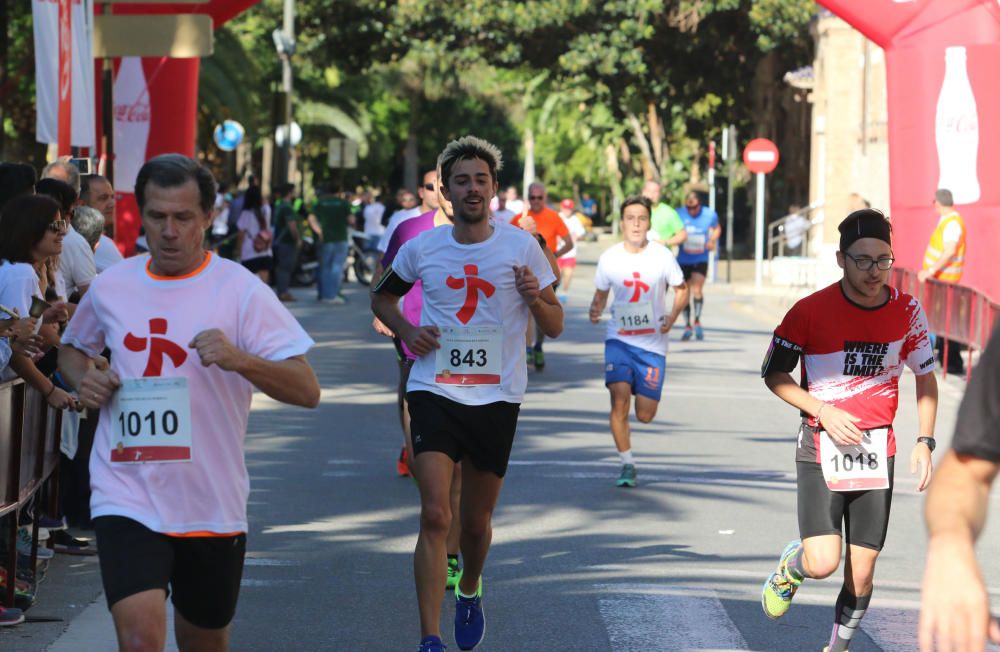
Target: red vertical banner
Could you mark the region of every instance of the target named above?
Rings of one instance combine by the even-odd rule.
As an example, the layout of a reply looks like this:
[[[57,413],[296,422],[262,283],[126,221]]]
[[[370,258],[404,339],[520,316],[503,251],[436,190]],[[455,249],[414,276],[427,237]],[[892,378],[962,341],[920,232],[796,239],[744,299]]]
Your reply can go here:
[[[72,55],[72,0],[59,0],[58,5],[59,39],[58,55],[59,59],[58,128],[58,155],[71,155],[72,101],[72,72],[73,68]]]

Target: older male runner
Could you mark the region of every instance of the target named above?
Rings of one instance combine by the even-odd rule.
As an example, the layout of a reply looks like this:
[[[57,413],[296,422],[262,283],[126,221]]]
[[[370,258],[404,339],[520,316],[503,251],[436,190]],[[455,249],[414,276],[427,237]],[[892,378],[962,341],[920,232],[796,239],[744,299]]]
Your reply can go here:
[[[140,170],[134,187],[151,255],[131,258],[109,269],[94,280],[64,335],[59,361],[61,370],[88,409],[100,410],[100,421],[91,457],[92,512],[99,546],[102,580],[121,650],[163,650],[166,638],[165,598],[170,595],[175,608],[175,634],[181,650],[226,650],[240,586],[246,542],[249,479],[244,459],[244,442],[253,388],[279,401],[312,408],[319,403],[319,385],[304,355],[313,342],[268,287],[241,266],[202,250],[203,233],[210,227],[216,186],[210,172],[188,157],[170,153],[150,160]],[[91,360],[107,346],[112,352],[110,368],[98,369]]]

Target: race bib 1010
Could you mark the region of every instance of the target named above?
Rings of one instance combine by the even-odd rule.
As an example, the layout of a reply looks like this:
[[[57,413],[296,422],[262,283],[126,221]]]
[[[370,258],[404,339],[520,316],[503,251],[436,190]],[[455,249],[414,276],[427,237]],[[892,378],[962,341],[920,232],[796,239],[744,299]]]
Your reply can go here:
[[[186,462],[192,460],[192,430],[190,401],[187,379],[182,377],[168,378],[156,378],[125,379],[113,398],[111,406],[111,461],[117,463]]]

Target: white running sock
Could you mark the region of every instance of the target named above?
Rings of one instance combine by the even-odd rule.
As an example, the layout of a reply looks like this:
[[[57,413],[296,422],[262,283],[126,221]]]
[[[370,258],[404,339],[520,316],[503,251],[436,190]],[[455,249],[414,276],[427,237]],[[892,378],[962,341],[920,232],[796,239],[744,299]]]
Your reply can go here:
[[[631,449],[623,452],[619,452],[619,454],[622,464],[634,465],[634,458]]]

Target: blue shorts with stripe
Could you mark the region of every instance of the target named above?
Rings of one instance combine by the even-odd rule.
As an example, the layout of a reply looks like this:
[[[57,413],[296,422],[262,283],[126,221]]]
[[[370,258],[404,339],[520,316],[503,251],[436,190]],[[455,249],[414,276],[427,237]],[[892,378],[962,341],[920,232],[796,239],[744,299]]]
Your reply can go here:
[[[661,398],[665,369],[665,356],[636,347],[615,339],[610,339],[605,341],[605,385],[617,382],[629,382],[632,393],[657,401]]]

